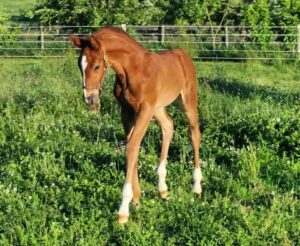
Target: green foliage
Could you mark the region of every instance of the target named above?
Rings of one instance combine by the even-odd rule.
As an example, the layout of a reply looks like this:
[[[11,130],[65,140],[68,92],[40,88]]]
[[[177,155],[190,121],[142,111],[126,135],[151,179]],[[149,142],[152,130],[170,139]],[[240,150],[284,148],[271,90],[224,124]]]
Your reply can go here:
[[[103,0],[87,0],[89,1],[77,0],[70,1],[64,0],[60,1],[54,0],[39,0],[35,8],[28,12],[28,17],[36,18],[43,24],[91,25],[120,24],[124,23],[129,24],[175,24],[218,25],[222,24],[227,25],[237,25],[248,24],[254,26],[281,25],[279,26],[292,25],[297,25],[300,21],[300,5],[299,1],[290,0],[278,1],[257,0],[255,1],[232,0],[228,1],[224,0],[213,1],[205,0],[198,1],[194,0],[177,0],[173,1],[167,0],[147,0],[143,1],[137,0],[132,1],[122,0],[115,0],[111,1]]]
[[[179,28],[179,29],[174,35],[170,35],[170,37],[167,37],[166,40],[168,43],[163,45],[163,47],[169,49],[173,49],[177,48],[185,50],[189,55],[191,57],[197,57],[198,53],[197,49],[198,45],[195,42],[195,36],[191,35],[190,34],[187,30],[183,28]]]
[[[0,48],[3,47],[5,47],[7,43],[5,42],[14,40],[14,34],[18,31],[14,30],[10,31],[9,28],[9,16],[6,10],[0,6]]]
[[[284,37],[283,41],[284,41],[287,48],[289,49],[293,48],[297,38],[295,34],[295,28],[290,26],[295,26],[299,25],[300,21],[300,2],[298,1],[289,0],[286,0],[282,1],[272,1],[270,8],[272,9],[272,19],[273,25],[280,26],[284,27],[281,33],[288,34]]]
[[[246,25],[251,26],[253,27],[252,36],[253,41],[259,42],[259,44],[263,48],[267,48],[268,44],[268,42],[272,41],[272,35],[271,37],[272,31],[270,30],[270,26],[272,26],[269,5],[267,0],[256,0],[246,8],[245,13],[245,19],[244,21]]]
[[[49,1],[41,0],[33,10],[28,13],[28,17],[33,18],[38,18],[41,23],[46,25],[53,24],[78,25],[93,25],[116,24],[120,24],[124,23],[141,25],[155,23],[159,22],[162,14],[160,8],[158,8],[159,0],[134,1],[120,0],[109,1],[105,0],[90,0],[86,1],[81,0],[73,1],[64,0],[60,1],[54,0]]]
[[[257,27],[266,27],[271,26],[270,15],[269,7],[268,2],[267,0],[257,0],[253,2],[255,3],[249,5],[246,10],[245,23],[251,26]]]
[[[196,51],[195,45],[182,45],[190,53],[195,57],[232,57],[241,56],[255,58],[255,57],[268,58],[269,56],[289,59],[294,58],[295,54],[291,51],[295,49],[297,39],[296,30],[296,26],[300,21],[300,2],[291,0],[278,1],[258,0],[253,1],[233,0],[228,1],[224,0],[213,1],[207,0],[195,1],[197,0],[177,0],[173,1],[151,0],[142,1],[138,0],[131,1],[123,0],[115,0],[111,1],[103,0],[90,0],[86,1],[80,0],[73,1],[65,0],[40,0],[34,8],[27,12],[27,16],[38,21],[43,25],[80,25],[78,26],[90,25],[94,26],[127,24],[132,25],[157,25],[161,24],[168,25],[205,25],[211,28],[206,29],[207,40],[212,41],[212,46],[204,44]],[[225,25],[230,26],[249,26],[253,28],[243,28],[241,37],[238,38],[234,35],[237,30],[229,29],[229,38],[230,46],[221,46],[220,42],[225,42],[224,29],[221,27]],[[186,41],[192,41],[196,38],[192,36],[190,37],[179,37],[178,40]],[[214,52],[207,52],[218,48],[222,51]],[[269,28],[274,25],[284,27],[282,28]],[[241,45],[237,44],[242,40],[248,42]],[[270,43],[274,41],[278,43]],[[233,49],[232,53],[229,49]],[[254,52],[248,51],[255,50]]]
[[[3,26],[8,24],[8,15],[6,11],[6,9],[4,9],[4,8],[0,6],[0,25]]]
[[[273,23],[274,25],[281,26],[290,26],[297,25],[299,24],[300,14],[300,3],[299,1],[289,0],[284,0],[282,1],[271,1],[270,5]]]
[[[143,142],[139,157],[139,173],[143,193],[141,210],[131,209],[131,218],[127,225],[117,225],[117,211],[121,198],[121,190],[124,180],[124,136],[120,118],[120,112],[112,93],[114,78],[112,73],[108,74],[101,99],[102,108],[99,114],[88,114],[83,102],[80,73],[75,59],[71,53],[68,58],[53,60],[0,60],[1,73],[0,112],[0,244],[7,245],[211,245],[221,244],[250,245],[298,245],[300,236],[300,206],[299,197],[300,191],[299,92],[299,66],[276,66],[247,63],[197,63],[199,81],[199,116],[203,139],[200,156],[208,163],[203,169],[204,179],[204,190],[201,198],[191,194],[192,176],[192,149],[189,139],[186,119],[177,106],[169,106],[169,111],[175,123],[175,135],[170,147],[167,182],[170,189],[170,201],[162,201],[158,196],[156,170],[161,146],[161,135],[159,126],[152,122]]]
[[[195,23],[202,24],[203,22],[203,18],[205,14],[203,10],[202,5],[199,1],[193,0],[192,1],[188,0],[174,0],[176,1],[171,1],[168,5],[164,7],[164,12],[163,23],[170,24],[191,24]]]

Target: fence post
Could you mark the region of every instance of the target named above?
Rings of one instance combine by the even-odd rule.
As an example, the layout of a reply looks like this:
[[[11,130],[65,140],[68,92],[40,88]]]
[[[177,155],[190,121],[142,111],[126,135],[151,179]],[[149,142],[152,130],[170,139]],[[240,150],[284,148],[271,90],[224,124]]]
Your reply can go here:
[[[212,38],[213,50],[214,52],[216,48],[215,45],[216,33],[215,35],[213,28],[215,27],[211,26],[210,28],[211,30]]]
[[[164,44],[165,38],[165,27],[163,24],[160,29],[161,29],[161,34],[160,41],[161,39],[161,44]]]
[[[41,45],[41,49],[44,50],[44,30],[43,26],[40,26],[40,30],[41,34],[40,39]]]
[[[300,59],[300,23],[297,27],[297,52]]]
[[[225,43],[227,49],[229,45],[228,27],[228,26],[225,26]]]
[[[127,30],[126,24],[121,24],[121,28],[124,29],[122,30],[126,32]]]

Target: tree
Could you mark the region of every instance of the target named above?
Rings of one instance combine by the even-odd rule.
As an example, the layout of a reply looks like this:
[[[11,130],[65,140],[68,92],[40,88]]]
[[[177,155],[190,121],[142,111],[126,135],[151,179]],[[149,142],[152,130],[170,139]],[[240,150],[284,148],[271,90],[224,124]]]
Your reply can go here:
[[[252,32],[251,32],[253,36],[252,39],[258,43],[260,43],[263,48],[265,48],[270,41],[272,41],[272,31],[269,26],[272,26],[272,22],[271,18],[269,1],[267,0],[255,0],[255,1],[244,8],[245,17],[244,20],[244,24],[252,27]]]
[[[9,30],[9,15],[8,15],[6,10],[0,6],[0,47],[4,47],[8,45],[7,41],[12,41],[15,39],[15,35],[17,32],[17,30]],[[5,50],[0,50],[1,54],[5,53]]]
[[[213,40],[213,46],[215,50],[215,44],[216,38],[221,29],[222,25],[227,24],[230,22],[226,19],[229,14],[233,14],[238,6],[242,3],[238,0],[221,1],[217,2],[217,1],[213,2],[208,0],[204,0],[203,7],[206,15],[207,21],[210,25],[211,32]]]
[[[30,11],[27,16],[31,18],[38,18],[43,25],[51,25],[55,24],[66,25],[94,25],[117,24],[122,24],[122,23],[139,25],[150,24],[155,24],[159,23],[163,14],[160,7],[162,0],[145,0],[143,1],[137,0],[73,0],[40,0],[33,10]]]
[[[27,13],[28,17],[38,19],[42,25],[51,25],[55,24],[64,25],[93,25],[120,24],[124,23],[128,24],[141,25],[151,24],[153,25],[164,24],[207,25],[207,24],[216,26],[227,25],[238,25],[261,26],[265,27],[269,25],[295,25],[300,22],[300,0],[199,0],[98,0],[38,0],[37,4],[32,10]]]
[[[296,41],[295,30],[295,26],[297,26],[300,22],[300,1],[292,0],[285,0],[279,1],[273,0],[270,4],[270,8],[272,9],[271,13],[272,25],[277,26],[282,26],[283,28],[284,29],[280,30],[282,33],[287,34],[283,37],[282,37],[277,38],[281,41],[284,41],[285,44],[288,49],[292,49]]]

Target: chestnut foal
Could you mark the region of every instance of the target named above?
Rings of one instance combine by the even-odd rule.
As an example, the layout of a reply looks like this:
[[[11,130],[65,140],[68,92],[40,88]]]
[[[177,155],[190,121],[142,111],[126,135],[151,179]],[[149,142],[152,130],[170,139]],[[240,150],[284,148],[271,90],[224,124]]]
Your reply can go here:
[[[114,87],[114,94],[121,108],[121,117],[127,139],[126,152],[127,170],[126,179],[122,194],[122,202],[118,214],[118,223],[127,223],[129,216],[129,204],[133,198],[133,204],[138,205],[141,194],[141,190],[139,185],[137,164],[140,145],[150,122],[154,116],[157,120],[161,127],[163,137],[160,161],[157,171],[158,175],[158,189],[162,198],[167,199],[168,189],[166,182],[166,170],[168,149],[173,135],[173,122],[166,110],[166,106],[172,103],[175,99],[179,98],[189,123],[192,144],[194,150],[193,193],[200,194],[202,190],[201,185],[202,175],[199,164],[199,150],[201,139],[198,121],[197,102],[197,85],[196,72],[191,59],[183,50],[178,49],[165,52],[154,53],[144,48],[120,28],[105,27],[88,37],[80,37],[73,35],[69,36],[70,41],[77,47],[81,48],[81,54],[79,58],[79,65],[83,78],[84,101],[94,109],[99,108],[99,94],[106,71],[110,66],[116,73],[116,79]]]

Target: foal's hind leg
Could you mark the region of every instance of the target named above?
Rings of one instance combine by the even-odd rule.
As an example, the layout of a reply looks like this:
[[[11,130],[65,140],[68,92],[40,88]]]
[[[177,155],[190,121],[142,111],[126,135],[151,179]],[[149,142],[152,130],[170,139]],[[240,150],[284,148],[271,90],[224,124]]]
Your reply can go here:
[[[166,182],[166,175],[167,171],[166,170],[167,158],[169,146],[173,136],[173,121],[170,117],[165,108],[162,108],[156,112],[155,117],[158,121],[161,127],[163,137],[161,153],[160,161],[159,166],[157,170],[159,180],[158,184],[158,188],[162,198],[166,200],[168,193],[168,188]]]
[[[197,100],[197,88],[193,88],[193,86],[191,86],[191,87],[181,92],[180,99],[181,102],[185,113],[189,123],[190,133],[193,148],[194,152],[194,163],[193,180],[194,178],[193,192],[197,194],[201,194],[202,190],[201,183],[202,178],[202,174],[199,163],[199,151],[201,140],[201,133],[199,127],[198,119]]]

